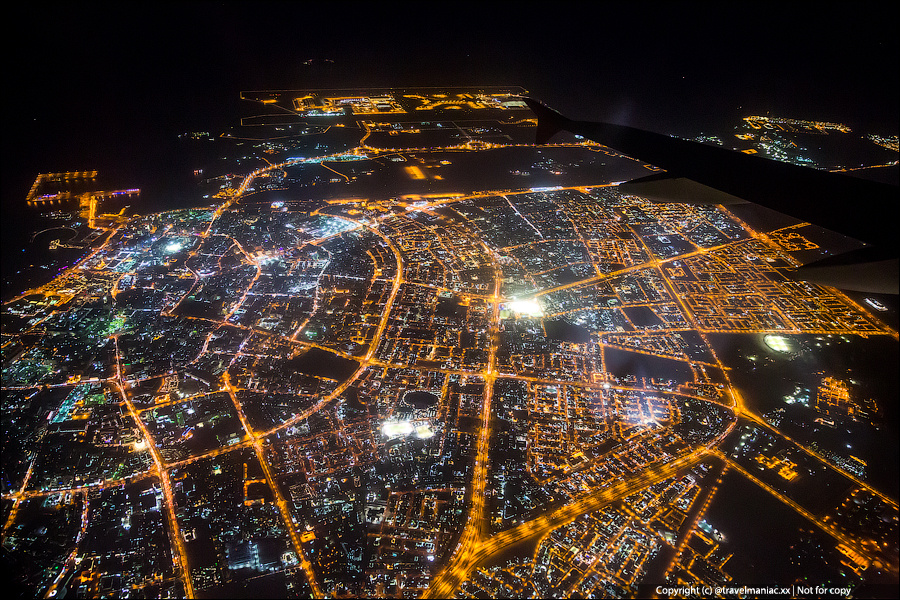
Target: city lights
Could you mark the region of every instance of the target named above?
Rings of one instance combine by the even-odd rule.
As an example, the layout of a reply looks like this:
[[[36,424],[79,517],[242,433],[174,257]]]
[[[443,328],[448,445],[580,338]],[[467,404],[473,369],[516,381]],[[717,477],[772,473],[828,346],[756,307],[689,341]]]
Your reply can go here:
[[[889,299],[856,297],[786,276],[806,256],[828,250],[826,237],[805,223],[769,225],[732,206],[656,203],[618,186],[660,170],[577,135],[535,146],[535,121],[518,88],[500,87],[247,91],[240,97],[266,111],[223,133],[187,132],[179,140],[212,148],[216,167],[190,168],[213,205],[128,215],[112,203],[132,198],[133,189],[97,193],[96,172],[41,174],[26,201],[48,212],[47,253],[77,248],[84,256],[3,304],[4,550],[22,564],[23,580],[33,596],[262,597],[632,597],[689,583],[716,589],[771,570],[758,549],[771,547],[785,581],[828,576],[845,586],[897,578],[897,509],[882,462],[892,447],[884,416],[889,403],[871,381],[885,380],[897,345]],[[768,116],[745,118],[735,140],[793,163],[806,158],[791,135],[848,136],[847,125]],[[875,148],[891,151],[897,139],[878,135]],[[721,146],[731,132],[697,137]],[[78,234],[61,243],[59,222]],[[59,203],[71,202],[72,214],[59,213]]]

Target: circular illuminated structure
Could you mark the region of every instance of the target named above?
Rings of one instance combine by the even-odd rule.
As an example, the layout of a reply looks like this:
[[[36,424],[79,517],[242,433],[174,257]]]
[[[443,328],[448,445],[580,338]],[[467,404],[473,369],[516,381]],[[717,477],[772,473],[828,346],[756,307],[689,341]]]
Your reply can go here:
[[[413,391],[410,391],[404,394],[403,401],[408,404],[419,410],[430,408],[438,402],[439,398],[434,394],[430,392],[421,390],[417,390]]]
[[[783,336],[774,334],[769,334],[764,337],[764,341],[768,347],[774,351],[787,354],[793,351],[793,347],[790,342],[789,339]]]

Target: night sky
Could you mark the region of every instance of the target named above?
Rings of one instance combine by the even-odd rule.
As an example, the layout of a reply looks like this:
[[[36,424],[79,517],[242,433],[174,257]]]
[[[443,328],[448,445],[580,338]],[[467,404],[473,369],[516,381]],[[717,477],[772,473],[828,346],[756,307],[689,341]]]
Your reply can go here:
[[[150,191],[154,184],[146,180],[167,167],[165,145],[180,131],[214,129],[234,124],[243,107],[236,96],[241,89],[302,89],[352,86],[519,85],[569,117],[607,120],[667,133],[695,135],[753,113],[845,122],[867,133],[898,133],[898,21],[887,3],[565,3],[490,3],[321,3],[194,3],[24,4],[8,12],[7,26],[25,32],[7,41],[2,203],[4,215],[21,202],[37,172],[83,169],[115,170],[134,185]]]

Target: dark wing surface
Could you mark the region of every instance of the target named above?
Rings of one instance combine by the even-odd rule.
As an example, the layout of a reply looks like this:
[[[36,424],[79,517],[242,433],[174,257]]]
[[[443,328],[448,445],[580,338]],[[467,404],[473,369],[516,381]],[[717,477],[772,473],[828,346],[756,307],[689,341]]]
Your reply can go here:
[[[897,219],[893,216],[898,203],[898,187],[803,167],[629,127],[601,122],[571,120],[531,98],[522,98],[538,118],[536,144],[546,144],[559,130],[574,133],[665,170],[621,185],[623,191],[659,202],[685,202],[699,204],[728,204],[749,201],[861,241],[867,245],[859,251],[828,258],[804,266],[791,273],[792,278],[853,290],[897,294],[899,288]]]

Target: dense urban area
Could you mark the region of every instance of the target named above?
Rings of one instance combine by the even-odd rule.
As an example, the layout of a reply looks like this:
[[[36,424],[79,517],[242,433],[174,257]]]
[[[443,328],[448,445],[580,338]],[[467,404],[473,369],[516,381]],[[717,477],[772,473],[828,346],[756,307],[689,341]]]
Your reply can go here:
[[[515,88],[243,92],[254,113],[228,132],[184,131],[182,142],[218,156],[193,174],[203,200],[192,208],[146,212],[138,188],[105,186],[98,171],[39,174],[22,204],[42,219],[32,240],[73,258],[52,268],[42,265],[2,306],[3,552],[25,597],[604,597],[733,596],[741,586],[781,590],[784,596],[892,595],[898,579],[896,315],[881,296],[854,295],[792,279],[791,268],[849,242],[807,223],[742,207],[659,204],[618,191],[618,184],[659,170],[587,139],[561,135],[542,147],[534,145],[536,121]],[[898,137],[844,125],[769,116],[747,116],[732,132],[698,133],[697,140],[818,169],[897,168]],[[822,148],[865,147],[868,162],[828,161]]]

